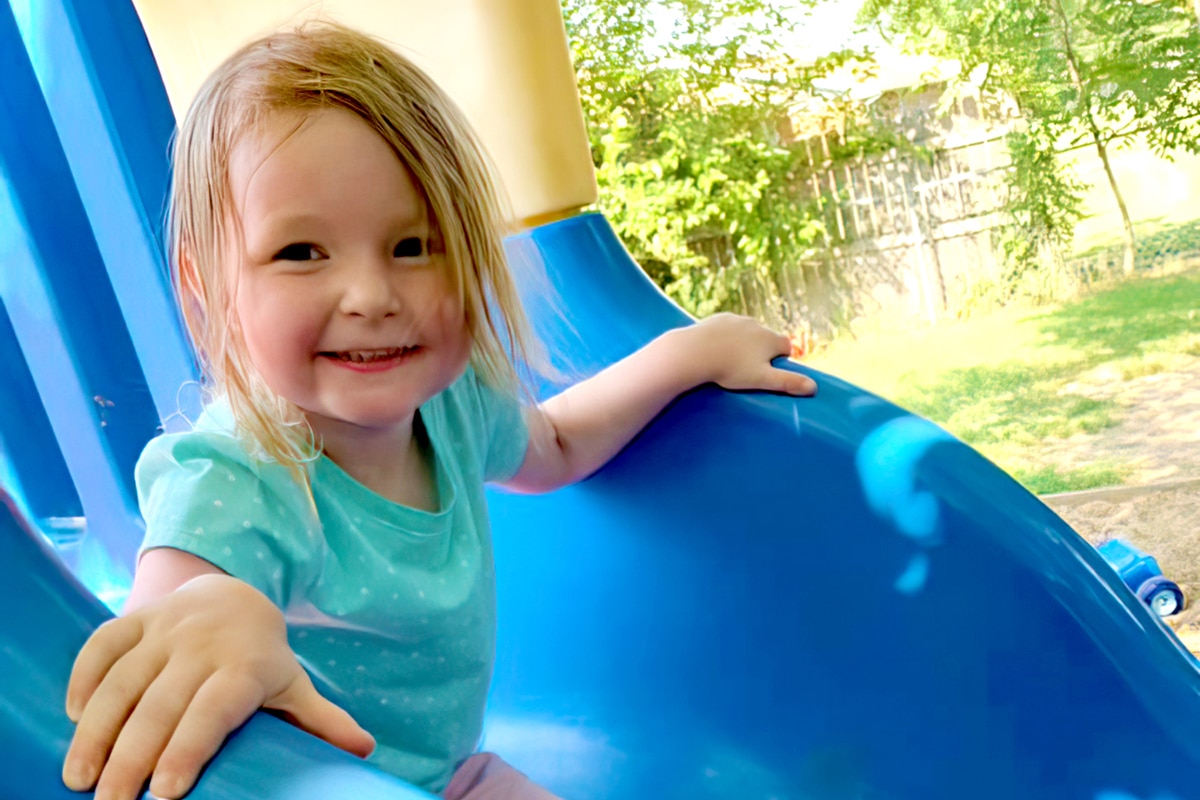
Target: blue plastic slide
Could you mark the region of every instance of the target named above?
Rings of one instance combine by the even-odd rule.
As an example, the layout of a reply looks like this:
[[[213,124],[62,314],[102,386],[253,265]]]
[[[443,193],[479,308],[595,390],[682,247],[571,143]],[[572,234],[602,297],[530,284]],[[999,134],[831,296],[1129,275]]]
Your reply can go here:
[[[492,494],[500,607],[499,653],[484,743],[567,799],[792,800],[1186,800],[1200,797],[1200,680],[1195,662],[1087,543],[1001,471],[939,428],[830,376],[816,375],[821,393],[811,400],[700,388],[679,399],[603,471],[578,486],[539,498]],[[128,468],[190,370],[174,328],[147,332],[145,320],[167,307],[160,260],[145,234],[157,224],[152,187],[161,185],[164,100],[135,17],[126,3],[46,0],[0,7],[0,262],[0,477],[12,496],[0,511],[0,797],[68,798],[57,776],[72,728],[62,708],[71,661],[89,632],[110,613],[95,597],[126,585],[140,526],[128,489]],[[536,325],[567,379],[589,374],[687,320],[633,265],[603,218],[594,213],[547,225],[509,242],[519,270],[545,270],[555,291],[528,297]],[[230,739],[191,796],[198,798],[410,798],[426,796],[261,713]],[[67,551],[81,586],[33,528],[86,531]],[[89,103],[101,124],[84,137],[62,126]]]
[[[60,780],[62,763],[73,728],[64,711],[65,687],[74,657],[91,631],[112,614],[63,567],[40,535],[22,521],[12,500],[0,490],[0,605],[5,611],[0,636],[0,799],[69,800],[82,796],[67,790]],[[227,743],[219,759],[205,772],[202,785],[191,797],[230,800],[258,800],[265,798],[316,800],[345,797],[366,800],[417,800],[430,796],[381,773],[363,768],[360,761],[266,714],[258,714]]]

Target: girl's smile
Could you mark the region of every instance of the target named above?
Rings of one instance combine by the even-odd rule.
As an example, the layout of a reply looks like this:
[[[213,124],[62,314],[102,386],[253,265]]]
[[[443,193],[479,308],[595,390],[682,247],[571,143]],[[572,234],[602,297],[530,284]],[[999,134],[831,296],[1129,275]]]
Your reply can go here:
[[[416,346],[404,346],[397,348],[360,349],[342,351],[320,352],[317,357],[327,359],[336,366],[363,373],[383,372],[398,366],[419,354],[420,348]]]

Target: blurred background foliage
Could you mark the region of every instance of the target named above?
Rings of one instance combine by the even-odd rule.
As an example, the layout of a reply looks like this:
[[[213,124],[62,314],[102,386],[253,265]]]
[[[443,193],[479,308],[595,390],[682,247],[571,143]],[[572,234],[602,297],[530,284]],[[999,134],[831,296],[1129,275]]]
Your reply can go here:
[[[928,322],[1013,300],[1057,300],[1103,273],[1132,274],[1138,265],[1137,227],[1145,222],[1113,164],[1113,153],[1137,142],[1161,160],[1200,148],[1200,25],[1186,0],[866,0],[857,6],[857,36],[830,36],[810,15],[840,0],[562,0],[600,189],[600,205],[633,255],[668,294],[696,316],[724,309],[752,313],[777,326],[827,337],[854,333],[853,324],[877,310],[882,282],[928,312],[907,315]],[[895,101],[902,107],[921,92],[936,99],[918,124],[886,107],[878,92],[855,92],[879,75],[885,50],[921,55],[954,69],[931,69]],[[986,125],[987,139],[1003,144],[1003,164],[965,165],[947,132],[966,102]],[[1106,192],[1119,225],[1107,225],[1113,256],[1081,258],[1078,223],[1097,214],[1084,199],[1093,188]],[[975,274],[952,275],[942,243],[962,234],[945,226],[969,218],[984,220],[973,233],[988,239]],[[964,209],[955,217],[941,203],[954,181]],[[1075,166],[1081,153],[1099,163],[1096,181]],[[911,250],[903,267],[891,249],[901,244]],[[889,174],[903,175],[888,194]]]
[[[796,98],[810,93],[813,79],[846,62],[850,53],[838,50],[805,64],[790,55],[784,43],[800,21],[791,3],[759,0],[564,0],[563,5],[601,193],[600,205],[636,259],[671,297],[697,316],[737,307],[743,284],[754,283],[776,293],[779,269],[821,240],[822,223],[795,195],[802,146],[780,131]]]

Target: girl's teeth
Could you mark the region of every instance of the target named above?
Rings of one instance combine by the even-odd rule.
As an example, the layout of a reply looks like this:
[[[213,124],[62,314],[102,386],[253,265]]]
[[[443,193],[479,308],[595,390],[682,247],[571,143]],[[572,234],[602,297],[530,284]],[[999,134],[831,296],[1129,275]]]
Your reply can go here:
[[[407,348],[394,348],[394,349],[367,351],[349,351],[336,354],[341,360],[356,363],[368,363],[397,357],[403,353]]]

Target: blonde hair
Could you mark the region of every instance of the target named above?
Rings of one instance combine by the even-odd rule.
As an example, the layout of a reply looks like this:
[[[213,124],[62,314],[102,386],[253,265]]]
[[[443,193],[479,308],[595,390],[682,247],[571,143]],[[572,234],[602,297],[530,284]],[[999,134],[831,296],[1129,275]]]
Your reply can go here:
[[[353,112],[383,137],[415,178],[428,203],[434,225],[440,234],[473,344],[471,361],[482,381],[515,394],[521,382],[506,347],[518,363],[531,364],[538,354],[509,271],[503,241],[509,222],[483,149],[462,113],[431,79],[404,57],[373,37],[327,21],[264,37],[233,54],[204,83],[179,128],[173,150],[173,175],[168,214],[168,252],[176,295],[209,391],[227,396],[240,434],[303,478],[303,464],[318,455],[319,445],[300,410],[268,388],[247,355],[223,263],[236,231],[229,177],[231,153],[245,135],[261,130],[273,114],[337,108]]]

